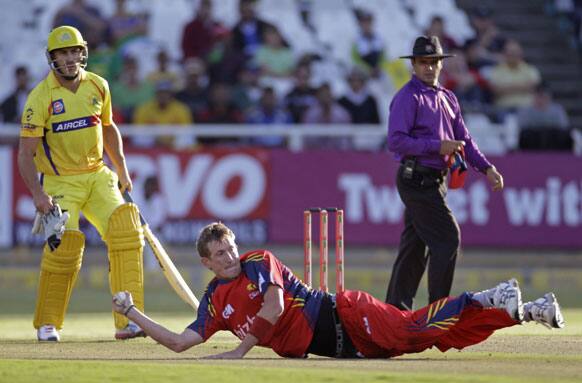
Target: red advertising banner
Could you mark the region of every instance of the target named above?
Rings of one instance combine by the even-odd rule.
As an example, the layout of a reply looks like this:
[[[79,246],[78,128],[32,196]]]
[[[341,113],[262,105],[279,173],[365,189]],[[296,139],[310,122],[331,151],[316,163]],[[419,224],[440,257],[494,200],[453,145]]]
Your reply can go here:
[[[202,225],[215,220],[221,220],[234,227],[241,242],[267,242],[267,226],[270,208],[269,203],[270,176],[269,152],[260,149],[195,151],[137,150],[127,148],[126,153],[126,160],[134,185],[133,197],[149,224],[168,242],[193,244]],[[14,190],[15,206],[20,207],[14,210],[15,238],[17,243],[36,243],[41,238],[35,238],[30,235],[31,222],[34,215],[34,207],[31,198],[15,167]],[[97,232],[85,222],[82,226],[91,244],[100,241]]]
[[[300,244],[302,240],[303,210],[310,207],[339,207],[345,209],[345,236],[348,244],[393,246],[398,245],[404,209],[395,186],[397,164],[389,153],[319,151],[291,152],[285,150],[241,149],[190,151],[148,150],[126,149],[127,163],[134,182],[133,196],[146,218],[164,240],[173,243],[192,244],[202,226],[214,220],[222,220],[233,227],[241,243],[281,243]],[[582,158],[569,155],[519,153],[491,159],[506,179],[503,192],[492,192],[484,175],[471,170],[464,188],[449,192],[448,201],[461,227],[463,245],[527,248],[546,247],[573,249],[582,247]],[[17,172],[14,149],[10,152],[4,148],[4,159],[12,157],[12,164],[1,172],[12,182],[11,188],[3,187],[0,202],[13,208],[4,222],[12,222],[11,226],[1,226],[3,245],[10,245],[10,237],[16,244],[37,243],[42,239],[29,235],[34,211],[32,200]],[[100,241],[96,232],[85,223],[83,227],[90,243]],[[4,169],[10,161],[2,162]]]

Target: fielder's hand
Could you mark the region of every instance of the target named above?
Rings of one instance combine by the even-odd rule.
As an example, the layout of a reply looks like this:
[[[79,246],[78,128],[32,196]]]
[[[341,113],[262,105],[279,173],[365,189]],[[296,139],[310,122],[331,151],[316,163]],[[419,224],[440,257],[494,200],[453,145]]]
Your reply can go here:
[[[112,300],[113,310],[118,313],[123,315],[127,315],[131,309],[135,307],[131,293],[127,291],[122,291],[124,292],[119,292],[114,295]]]
[[[203,359],[240,359],[244,357],[244,354],[240,354],[242,353],[236,349],[230,351],[224,352],[219,354],[209,355],[202,358]]]

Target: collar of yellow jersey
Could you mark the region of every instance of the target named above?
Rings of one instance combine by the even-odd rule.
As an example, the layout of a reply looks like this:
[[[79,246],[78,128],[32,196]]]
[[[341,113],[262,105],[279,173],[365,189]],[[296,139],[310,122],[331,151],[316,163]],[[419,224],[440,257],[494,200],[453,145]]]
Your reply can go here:
[[[57,88],[62,86],[59,82],[54,72],[54,70],[51,70],[48,77],[48,81],[50,86],[50,88]],[[87,74],[85,70],[81,68],[80,69],[80,77],[81,81],[82,81],[86,80],[87,76]]]

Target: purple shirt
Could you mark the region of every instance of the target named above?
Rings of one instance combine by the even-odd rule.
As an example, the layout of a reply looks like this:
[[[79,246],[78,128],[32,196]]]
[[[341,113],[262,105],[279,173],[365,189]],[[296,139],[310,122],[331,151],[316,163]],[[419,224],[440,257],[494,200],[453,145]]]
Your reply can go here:
[[[444,156],[439,153],[441,140],[461,140],[465,142],[465,149],[466,161],[479,171],[484,172],[492,165],[479,150],[475,142],[469,133],[462,117],[459,103],[453,92],[439,85],[432,87],[425,84],[414,75],[411,80],[395,95],[391,103],[388,130],[388,149],[395,153],[395,157],[399,162],[405,157],[417,156],[419,164],[438,169],[446,169],[448,156]]]

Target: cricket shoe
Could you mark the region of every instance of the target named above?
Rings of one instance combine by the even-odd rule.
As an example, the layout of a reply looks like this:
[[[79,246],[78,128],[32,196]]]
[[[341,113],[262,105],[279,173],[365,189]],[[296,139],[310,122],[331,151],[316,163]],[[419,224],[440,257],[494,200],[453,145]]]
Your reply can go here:
[[[59,342],[60,338],[58,331],[53,325],[42,325],[37,331],[37,337],[39,341],[44,342]]]
[[[520,288],[516,279],[512,278],[506,282],[503,282],[498,285],[493,295],[493,306],[501,309],[505,309],[509,316],[517,321],[522,322],[524,318],[524,307],[522,301]]]
[[[120,340],[125,340],[134,338],[139,337],[146,337],[145,332],[136,324],[130,321],[127,326],[122,329],[116,330],[115,339]]]
[[[556,297],[553,293],[546,293],[543,297],[539,298],[532,302],[527,302],[525,305],[526,320],[532,320],[543,325],[549,329],[556,328],[565,328],[565,321]]]

